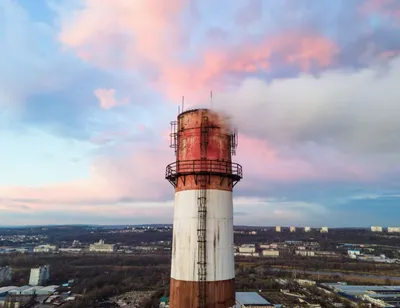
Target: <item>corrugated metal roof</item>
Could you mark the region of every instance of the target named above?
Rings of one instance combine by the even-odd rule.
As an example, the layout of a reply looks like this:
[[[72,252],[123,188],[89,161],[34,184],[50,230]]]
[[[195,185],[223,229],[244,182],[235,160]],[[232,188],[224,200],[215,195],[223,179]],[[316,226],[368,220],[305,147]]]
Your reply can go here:
[[[0,294],[8,292],[17,288],[19,287],[15,286],[7,286],[5,287],[0,287]]]
[[[327,284],[322,284],[324,285],[333,288],[337,291],[341,292],[355,296],[357,296],[368,293],[373,292],[380,294],[385,293],[400,293],[400,286],[376,286],[354,285],[347,285],[332,283],[325,283]]]
[[[270,303],[256,292],[236,292],[236,300],[239,304],[243,305],[256,304],[270,304]]]
[[[41,286],[34,286],[32,287],[27,289],[23,291],[22,290],[22,294],[29,294],[29,293],[38,291],[44,288]]]
[[[24,286],[18,287],[10,291],[10,293],[18,293],[30,288],[32,287],[30,286],[26,286],[28,285]]]
[[[46,291],[51,290],[49,291],[57,289],[59,286],[57,285],[51,285],[49,286],[43,287],[41,290],[41,291],[46,290]]]

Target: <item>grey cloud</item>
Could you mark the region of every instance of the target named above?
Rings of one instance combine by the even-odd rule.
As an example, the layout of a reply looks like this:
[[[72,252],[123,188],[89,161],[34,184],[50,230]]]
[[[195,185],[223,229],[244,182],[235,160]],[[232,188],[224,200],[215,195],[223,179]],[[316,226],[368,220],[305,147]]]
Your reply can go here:
[[[398,136],[400,129],[400,116],[398,82],[400,78],[400,58],[392,60],[386,67],[376,65],[359,71],[351,70],[337,70],[327,71],[317,76],[301,75],[297,78],[281,80],[275,80],[269,83],[259,79],[248,79],[244,81],[239,89],[219,95],[216,100],[220,109],[232,116],[233,120],[240,130],[247,134],[261,138],[280,146],[304,144],[310,142],[327,147],[332,147],[344,152],[367,155],[385,154],[391,162],[399,160],[400,140]]]

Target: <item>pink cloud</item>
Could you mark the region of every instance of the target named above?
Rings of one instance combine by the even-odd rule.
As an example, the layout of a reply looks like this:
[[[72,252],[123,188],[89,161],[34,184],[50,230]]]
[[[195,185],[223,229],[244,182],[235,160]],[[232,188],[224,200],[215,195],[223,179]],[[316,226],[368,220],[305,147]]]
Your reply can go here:
[[[129,62],[139,66],[146,60],[158,64],[162,63],[166,54],[170,54],[181,41],[181,31],[177,22],[179,13],[187,6],[189,0],[171,0],[166,2],[157,0],[135,1],[122,1],[114,2],[106,0],[85,0],[83,9],[75,12],[72,17],[64,20],[59,38],[63,44],[74,49],[81,58],[103,66],[114,65],[107,56],[107,52],[104,48],[110,49],[111,46],[117,46],[118,56],[124,58],[124,62]],[[122,36],[124,41],[130,42],[125,49],[120,49],[119,40]]]
[[[215,49],[211,49],[205,46],[199,49],[197,57],[189,61],[182,62],[178,57],[188,49],[182,38],[191,28],[181,24],[181,13],[189,7],[189,0],[175,0],[161,3],[157,0],[124,2],[126,1],[111,2],[102,0],[86,0],[86,7],[72,15],[73,17],[63,23],[60,39],[63,44],[76,52],[78,56],[101,67],[120,67],[143,71],[150,79],[151,85],[163,90],[175,102],[183,95],[199,98],[212,88],[216,90],[226,86],[230,77],[243,73],[253,73],[273,69],[275,63],[271,63],[271,57],[275,56],[286,64],[295,65],[306,71],[314,65],[325,67],[333,62],[338,49],[332,41],[322,35],[289,31],[280,35],[268,37],[259,43],[244,42],[237,46]],[[116,62],[113,54],[118,54],[118,59],[123,59]]]
[[[110,109],[119,105],[127,104],[128,103],[128,99],[126,98],[121,101],[118,101],[115,97],[115,89],[103,89],[99,88],[94,91],[95,96],[99,99],[100,107],[103,109]]]
[[[400,51],[390,50],[382,52],[379,55],[379,59],[384,60],[390,59],[395,57],[400,54]]]
[[[155,219],[158,222],[167,222],[171,221],[173,214],[172,200],[165,202],[138,202],[113,204],[113,205],[106,204],[86,205],[79,204],[41,203],[35,203],[1,200],[0,203],[0,209],[3,213],[18,214],[17,217],[13,217],[13,221],[18,221],[20,216],[28,215],[28,218],[24,221],[19,222],[19,224],[46,223],[52,223],[48,217],[42,219],[36,222],[30,214],[37,214],[46,213],[47,216],[53,215],[59,218],[64,217],[61,223],[66,223],[89,222],[80,220],[84,217],[90,216],[97,220],[103,218],[107,219],[114,218],[124,219],[130,216],[133,220],[145,217],[149,220]],[[66,207],[68,207],[68,213],[75,215],[77,220],[69,221],[65,221]],[[117,205],[118,210],[115,209]]]
[[[0,187],[0,210],[17,213],[38,212],[61,212],[67,209],[80,214],[92,214],[98,216],[108,216],[118,205],[118,216],[133,216],[170,215],[172,208],[170,203],[161,200],[173,200],[173,188],[164,178],[166,165],[174,161],[173,150],[168,147],[168,131],[161,134],[163,139],[162,147],[148,148],[142,144],[117,146],[113,148],[114,156],[102,156],[93,161],[91,174],[88,178],[66,183],[60,183],[43,187]],[[240,134],[239,141],[238,156],[233,159],[242,164],[246,180],[239,184],[241,188],[247,188],[265,190],[264,184],[270,181],[287,182],[310,180],[336,180],[341,179],[350,180],[354,179],[364,181],[369,179],[369,175],[363,166],[356,163],[343,160],[339,157],[332,161],[327,157],[323,157],[319,162],[296,157],[288,157],[264,140],[253,138]]]
[[[365,166],[353,161],[349,161],[336,156],[335,159],[330,159],[329,155],[324,155],[323,151],[318,152],[320,156],[319,160],[312,158],[306,159],[306,157],[300,155],[294,156],[288,156],[283,153],[279,149],[274,147],[265,140],[254,138],[240,134],[239,139],[238,155],[233,159],[242,164],[246,178],[250,178],[257,179],[261,185],[267,181],[290,182],[314,180],[328,181],[334,180],[347,180],[368,181],[373,178]],[[249,185],[254,186],[254,181],[249,180],[239,185]]]
[[[144,148],[136,147],[134,149],[129,146],[115,148],[113,153],[121,153],[111,157],[100,157],[93,162],[91,173],[89,178],[66,183],[60,183],[43,187],[0,187],[0,195],[3,199],[14,200],[28,200],[22,203],[31,208],[41,208],[46,203],[48,206],[61,204],[68,205],[90,206],[94,204],[112,204],[124,200],[135,202],[144,200],[149,201],[166,200],[170,194],[172,200],[173,192],[172,187],[164,178],[164,171],[166,166],[173,157],[173,153],[166,144],[165,149]],[[30,202],[29,200],[38,200],[38,202]]]
[[[298,66],[305,71],[309,70],[312,65],[316,64],[322,67],[327,67],[333,62],[338,49],[334,43],[325,37],[317,35],[306,35],[298,33],[285,33],[287,34],[269,38],[258,44],[246,44],[227,50],[204,50],[199,61],[183,65],[176,63],[169,62],[163,63],[161,76],[158,85],[164,89],[169,96],[177,98],[183,93],[189,92],[194,96],[198,96],[202,92],[206,95],[211,88],[216,90],[224,88],[228,76],[240,73],[252,73],[266,71],[275,68],[271,62],[271,56],[279,56],[284,63]]]

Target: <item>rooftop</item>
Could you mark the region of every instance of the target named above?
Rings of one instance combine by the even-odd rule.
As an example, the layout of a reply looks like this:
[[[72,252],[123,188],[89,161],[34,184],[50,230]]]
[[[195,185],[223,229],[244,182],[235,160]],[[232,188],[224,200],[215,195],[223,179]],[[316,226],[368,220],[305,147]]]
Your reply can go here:
[[[244,304],[245,305],[264,304],[262,305],[270,304],[269,302],[256,292],[236,292],[236,302],[243,305]]]
[[[359,297],[363,295],[368,295],[374,298],[384,298],[386,293],[388,298],[391,297],[398,297],[400,294],[400,286],[391,286],[387,285],[383,286],[377,286],[355,285],[348,285],[337,283],[326,283],[321,285],[323,285],[333,289],[337,292],[341,292],[351,296]]]
[[[15,286],[7,286],[5,287],[0,287],[0,294],[6,293],[19,287]]]

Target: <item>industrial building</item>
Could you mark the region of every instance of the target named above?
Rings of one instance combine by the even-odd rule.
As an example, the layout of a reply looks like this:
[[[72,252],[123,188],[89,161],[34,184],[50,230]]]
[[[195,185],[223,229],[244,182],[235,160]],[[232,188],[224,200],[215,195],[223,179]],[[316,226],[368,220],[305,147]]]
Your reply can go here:
[[[236,292],[235,297],[236,295],[236,303],[235,308],[246,308],[250,307],[253,308],[270,307],[274,307],[276,306],[270,303],[260,295],[256,292]]]
[[[328,233],[328,227],[325,226],[321,228],[320,232],[323,233]]]
[[[347,254],[350,256],[358,256],[362,253],[358,250],[350,249],[348,251],[347,249]]]
[[[379,307],[400,307],[400,286],[376,286],[354,285],[347,285],[343,283],[324,283],[322,285],[332,290],[340,295],[342,295],[350,299],[359,300],[365,300]]]
[[[4,287],[0,287],[0,297],[4,297],[4,296],[8,295],[9,292],[14,289],[18,287],[15,286],[8,286]]]
[[[48,265],[47,265],[40,267],[36,268],[32,268],[30,272],[29,285],[33,286],[37,286],[45,284],[48,280],[50,276],[50,266]]]
[[[225,119],[219,114],[208,109],[196,109],[184,111],[177,115],[177,121],[171,122],[171,146],[175,151],[176,161],[166,167],[166,173],[165,177],[175,189],[171,272],[169,305],[173,308],[235,307],[235,279],[233,229],[233,202],[232,195],[233,187],[242,179],[242,167],[231,160],[237,146],[237,133],[231,129]]]
[[[105,241],[103,240],[99,240],[99,242],[92,244],[89,247],[89,251],[92,252],[107,252],[109,253],[114,252],[117,250],[116,245],[112,244],[105,244]]]
[[[0,267],[0,283],[4,282],[9,281],[12,279],[12,274],[13,272],[11,267],[10,266],[6,266],[4,267]]]
[[[58,248],[56,245],[55,245],[43,244],[45,245],[41,245],[34,247],[33,252],[36,253],[49,253],[56,252]]]
[[[295,253],[296,255],[305,256],[315,256],[315,251],[303,250],[296,250]]]
[[[36,300],[43,301],[54,294],[59,287],[56,285],[44,287],[42,286],[21,286],[23,287],[9,286],[0,288],[0,307],[33,307]]]
[[[400,233],[400,227],[388,227],[388,233]]]
[[[245,245],[241,245],[238,250],[239,250],[239,253],[252,253],[256,252],[256,248],[255,244],[243,244]]]
[[[56,290],[59,286],[55,285],[51,285],[53,286],[42,287],[44,286],[36,286],[29,288],[26,289],[21,292],[21,295],[52,295]]]
[[[383,230],[384,229],[380,226],[371,226],[371,231],[374,232],[382,232]]]
[[[231,307],[234,308],[256,308],[273,307],[277,307],[281,305],[274,305],[269,302],[264,298],[256,292],[235,292],[235,305]],[[163,297],[160,299],[160,303],[159,307],[162,308],[167,308],[171,307],[172,308],[172,306],[170,306],[170,302],[168,297]]]
[[[83,249],[81,248],[77,248],[69,247],[67,248],[60,248],[58,251],[61,253],[79,253],[83,252]]]
[[[23,291],[24,291],[31,288],[31,286],[23,286],[19,287],[16,287],[8,292],[9,294],[14,295],[21,295]]]
[[[277,250],[262,250],[262,256],[273,257],[279,257],[279,251]]]

